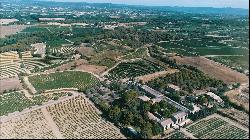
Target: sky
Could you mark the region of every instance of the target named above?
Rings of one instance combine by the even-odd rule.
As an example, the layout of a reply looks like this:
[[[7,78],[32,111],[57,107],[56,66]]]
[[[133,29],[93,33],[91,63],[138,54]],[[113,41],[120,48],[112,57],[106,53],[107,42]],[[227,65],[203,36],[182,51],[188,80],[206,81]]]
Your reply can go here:
[[[121,4],[138,5],[157,6],[176,6],[195,7],[227,7],[240,8],[249,9],[249,0],[53,0],[56,1],[69,1],[80,2],[99,3],[110,3]]]

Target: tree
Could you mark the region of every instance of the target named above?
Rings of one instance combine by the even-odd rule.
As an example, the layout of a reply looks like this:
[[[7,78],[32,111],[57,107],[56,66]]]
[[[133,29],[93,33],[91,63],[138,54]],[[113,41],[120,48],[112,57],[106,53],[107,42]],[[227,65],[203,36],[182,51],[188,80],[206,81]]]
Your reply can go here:
[[[120,118],[121,112],[120,108],[117,106],[115,106],[110,109],[108,114],[109,118],[113,120],[117,123],[118,122]]]
[[[148,112],[149,111],[151,106],[150,102],[143,102],[142,104],[142,108],[143,112]]]
[[[133,124],[134,120],[134,116],[133,113],[128,111],[129,112],[124,112],[122,116],[122,121],[124,125],[129,125]]]
[[[161,127],[159,123],[157,123],[153,122],[153,124],[152,131],[153,135],[158,135],[162,133],[163,132],[163,128]]]
[[[141,129],[141,137],[145,139],[150,139],[153,135],[152,128],[152,124],[149,122],[147,122]]]

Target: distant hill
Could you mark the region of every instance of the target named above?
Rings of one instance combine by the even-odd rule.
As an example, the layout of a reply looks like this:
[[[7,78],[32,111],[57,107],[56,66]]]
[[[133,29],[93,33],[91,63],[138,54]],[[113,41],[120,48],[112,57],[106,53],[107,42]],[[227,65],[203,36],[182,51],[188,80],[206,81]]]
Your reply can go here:
[[[36,2],[45,4],[46,3],[53,7],[54,6],[62,5],[69,6],[74,6],[77,8],[78,8],[83,5],[86,5],[98,7],[115,8],[131,8],[150,9],[157,9],[176,12],[181,12],[199,14],[214,14],[233,15],[242,15],[246,16],[249,15],[249,9],[235,8],[225,7],[227,8],[222,8],[204,7],[182,7],[174,6],[176,7],[164,6],[156,6],[130,5],[117,4],[105,3],[95,3],[77,2],[56,2],[52,0],[7,0],[10,1],[14,1],[31,2],[31,3],[36,1]]]

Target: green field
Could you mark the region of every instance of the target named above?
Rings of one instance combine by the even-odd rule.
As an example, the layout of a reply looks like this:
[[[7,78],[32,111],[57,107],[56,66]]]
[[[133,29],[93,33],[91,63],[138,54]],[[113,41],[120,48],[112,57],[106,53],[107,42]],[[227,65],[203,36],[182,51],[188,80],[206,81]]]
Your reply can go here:
[[[111,70],[110,74],[115,77],[122,78],[130,78],[145,75],[160,71],[163,71],[164,69],[163,67],[155,64],[151,62],[145,60],[141,61],[129,62],[119,64],[117,67]]]
[[[19,112],[27,108],[29,108],[36,105],[40,105],[45,102],[47,102],[50,100],[56,100],[61,97],[64,96],[68,95],[68,93],[63,93],[65,92],[59,93],[54,93],[50,95],[37,95],[33,97],[32,98],[32,99],[27,98],[21,91],[16,91],[18,92],[5,93],[7,94],[0,95],[0,116],[6,115],[9,113],[16,112],[14,111],[19,111]]]
[[[248,132],[245,131],[233,125],[232,125],[225,121],[220,118],[214,117],[207,120],[203,120],[196,123],[188,127],[187,130],[191,133],[197,138],[202,139],[245,139],[249,137]]]
[[[77,88],[81,90],[83,90],[97,84],[98,82],[98,81],[95,77],[88,73],[76,71],[66,71],[64,72],[59,72],[46,75],[45,74],[41,75],[33,76],[29,77],[29,80],[37,91],[49,90],[53,89],[64,88]]]

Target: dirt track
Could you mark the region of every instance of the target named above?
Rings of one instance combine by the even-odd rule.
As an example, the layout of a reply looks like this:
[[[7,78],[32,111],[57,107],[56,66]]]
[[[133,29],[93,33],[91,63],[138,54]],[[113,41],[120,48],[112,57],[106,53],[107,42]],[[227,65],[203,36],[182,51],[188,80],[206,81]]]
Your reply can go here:
[[[196,67],[200,70],[209,75],[215,78],[223,81],[228,84],[233,83],[239,83],[243,84],[244,83],[248,83],[249,80],[247,76],[243,74],[233,70],[223,65],[208,59],[204,57],[181,57],[177,56],[173,58],[175,59],[177,63],[182,64],[190,65]]]
[[[136,79],[141,80],[145,83],[154,79],[164,76],[168,74],[172,74],[178,71],[179,70],[174,69],[170,69],[168,70],[162,71],[151,74],[141,76],[137,77],[136,78]]]

